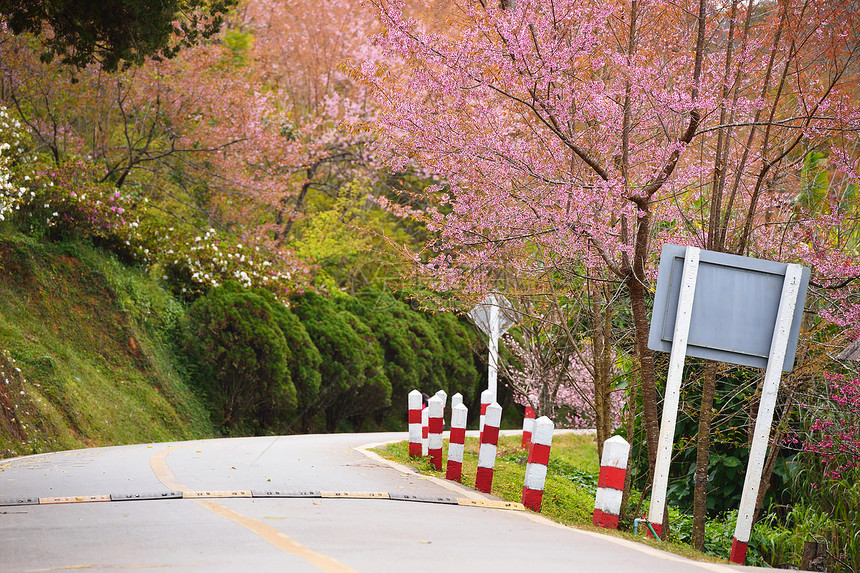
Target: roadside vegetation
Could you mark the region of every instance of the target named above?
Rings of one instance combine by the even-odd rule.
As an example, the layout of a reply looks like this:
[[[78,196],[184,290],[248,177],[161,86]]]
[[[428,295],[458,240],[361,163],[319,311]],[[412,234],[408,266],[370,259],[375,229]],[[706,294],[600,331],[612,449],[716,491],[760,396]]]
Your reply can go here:
[[[559,523],[640,542],[696,560],[727,563],[731,549],[737,510],[730,510],[707,521],[704,549],[699,551],[691,546],[692,515],[679,512],[674,506],[670,508],[671,535],[668,540],[659,542],[647,536],[644,523],[634,534],[634,516],[644,517],[650,499],[634,486],[617,531],[597,527],[591,524],[599,472],[597,445],[592,434],[557,434],[553,439],[540,515]],[[840,531],[837,521],[803,505],[789,512],[787,521],[783,521],[773,512],[756,523],[749,546],[747,564],[753,566],[788,568],[799,568],[804,557],[804,545],[829,534],[850,543],[845,531]],[[500,436],[491,494],[507,501],[517,502],[521,500],[527,453],[521,446],[521,436]],[[445,471],[436,470],[427,458],[409,459],[407,442],[397,442],[375,449],[377,453],[396,462],[414,467],[419,473],[445,479]],[[477,438],[465,438],[462,484],[470,488],[475,483],[479,444]],[[852,547],[844,544],[842,571],[851,571]],[[811,564],[815,571],[825,565],[823,559]],[[447,459],[448,441],[443,442],[443,460]]]
[[[181,342],[182,305],[139,270],[128,268],[106,253],[80,242],[55,243],[36,240],[5,228],[0,229],[0,438],[0,457],[84,447],[210,437],[216,433],[202,399],[187,383],[187,371],[176,350]]]
[[[508,297],[517,323],[501,341],[499,391],[506,427],[517,427],[526,406],[563,427],[596,429],[597,459],[605,439],[619,433],[632,444],[622,524],[626,527],[647,508],[668,359],[646,347],[660,245],[669,243],[804,265],[812,270],[794,371],[783,376],[759,497],[750,561],[860,573],[860,378],[857,361],[839,354],[860,337],[860,106],[858,75],[860,13],[852,3],[801,0],[709,2],[595,1],[468,3],[370,2],[357,8],[340,0],[181,0],[116,0],[117,14],[144,10],[149,18],[122,18],[122,38],[92,3],[75,3],[76,22],[64,22],[67,0],[45,0],[55,11],[36,12],[0,3],[0,456],[76,447],[192,437],[405,428],[406,395],[413,388],[461,393],[476,421],[480,391],[487,386],[486,340],[464,316],[491,291]],[[740,494],[761,393],[762,371],[690,359],[685,370],[668,496],[673,539],[722,556]],[[560,457],[553,475],[579,489],[558,493],[558,519],[588,525],[592,467]],[[521,455],[510,450],[499,463],[521,469]]]

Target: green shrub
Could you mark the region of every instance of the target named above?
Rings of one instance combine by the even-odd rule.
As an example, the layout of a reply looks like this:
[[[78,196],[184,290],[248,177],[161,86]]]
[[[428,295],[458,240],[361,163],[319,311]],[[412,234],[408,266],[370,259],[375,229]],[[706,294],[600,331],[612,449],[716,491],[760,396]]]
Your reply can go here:
[[[443,350],[435,330],[430,325],[421,312],[413,311],[407,304],[388,293],[368,290],[344,300],[343,306],[367,324],[384,352],[384,370],[392,386],[392,404],[405,405],[408,393],[414,389],[420,389],[430,394],[441,388],[448,391],[448,385],[442,368]]]
[[[306,432],[310,430],[309,420],[302,413],[318,400],[321,383],[320,367],[322,362],[322,357],[298,317],[283,304],[278,301],[270,291],[259,289],[254,291],[266,300],[274,310],[273,316],[280,330],[283,334],[289,349],[288,366],[292,382],[296,389],[299,412],[297,424],[300,430]]]
[[[272,297],[261,291],[243,289],[238,283],[229,282],[197,300],[189,310],[190,330],[188,340],[188,348],[198,367],[196,378],[198,384],[206,393],[218,420],[232,433],[250,431],[255,432],[284,429],[297,406],[297,391],[292,379],[290,368],[292,354],[286,337],[282,328],[296,327],[285,316],[289,311]]]
[[[294,297],[291,302],[291,309],[300,319],[322,357],[320,368],[322,383],[316,403],[305,405],[306,411],[305,416],[310,419],[319,414],[325,414],[325,429],[330,432],[337,430],[342,423],[348,422],[354,427],[364,425],[369,415],[387,408],[391,403],[391,384],[385,374],[383,364],[383,352],[371,329],[354,314],[339,306],[334,300],[312,293],[306,293]]]
[[[425,316],[428,323],[435,331],[441,345],[441,365],[443,378],[447,383],[446,391],[451,395],[459,391],[463,395],[464,403],[469,404],[480,395],[480,387],[486,384],[486,369],[482,361],[485,356],[477,354],[476,350],[486,343],[481,340],[483,337],[475,327],[469,325],[452,313],[448,312],[441,312]]]

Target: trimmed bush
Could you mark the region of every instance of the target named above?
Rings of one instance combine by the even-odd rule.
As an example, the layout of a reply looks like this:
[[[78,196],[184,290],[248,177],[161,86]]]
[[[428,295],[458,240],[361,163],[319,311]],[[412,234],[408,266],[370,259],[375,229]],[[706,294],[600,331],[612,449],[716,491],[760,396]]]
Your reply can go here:
[[[354,314],[339,306],[334,300],[312,293],[306,293],[292,298],[291,310],[298,316],[323,358],[320,368],[322,378],[319,394],[315,404],[307,404],[306,416],[311,418],[319,414],[325,414],[325,429],[330,432],[336,431],[342,423],[349,422],[353,428],[363,426],[368,415],[388,407],[391,403],[391,384],[385,374],[383,364],[383,352],[370,328]]]
[[[302,340],[302,335],[296,333],[301,325],[290,317],[289,310],[266,291],[244,289],[237,283],[229,282],[197,300],[189,310],[190,329],[187,346],[197,366],[196,381],[206,394],[215,415],[214,420],[222,424],[229,433],[280,431],[288,428],[298,404],[297,391],[290,368],[293,356],[285,329],[291,340]],[[304,393],[313,392],[315,377],[308,373],[302,374],[300,383]],[[314,355],[307,346],[302,346],[306,354]]]

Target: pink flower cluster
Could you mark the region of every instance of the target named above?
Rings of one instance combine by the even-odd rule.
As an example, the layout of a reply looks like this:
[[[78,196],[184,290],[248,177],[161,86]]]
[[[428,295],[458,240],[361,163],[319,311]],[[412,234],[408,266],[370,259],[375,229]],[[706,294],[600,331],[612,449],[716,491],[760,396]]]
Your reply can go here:
[[[825,466],[825,475],[833,479],[839,479],[851,470],[860,467],[860,379],[847,377],[840,375],[827,375],[829,395],[824,397],[820,415],[815,418],[809,430],[810,435],[805,445],[804,451],[819,455]]]
[[[514,400],[519,404],[532,407],[541,415],[547,415],[560,427],[577,429],[594,428],[596,419],[595,402],[595,387],[592,372],[591,353],[586,347],[583,352],[566,355],[558,354],[551,350],[547,353],[551,343],[540,346],[521,343],[511,335],[505,335],[504,344],[512,359],[505,362],[502,370],[514,395]],[[622,412],[626,403],[626,396],[622,389],[613,389],[606,397],[610,404],[610,415],[613,430],[620,427],[622,422]]]

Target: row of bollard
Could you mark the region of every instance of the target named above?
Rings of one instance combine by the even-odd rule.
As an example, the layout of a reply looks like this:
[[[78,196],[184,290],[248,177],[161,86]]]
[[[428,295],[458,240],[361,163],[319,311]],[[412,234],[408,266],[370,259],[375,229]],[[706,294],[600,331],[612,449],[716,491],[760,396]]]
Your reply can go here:
[[[594,526],[617,529],[630,444],[619,435],[604,441],[593,515]],[[424,405],[421,392],[414,390],[408,396],[409,444],[410,457],[429,457],[432,464],[438,471],[442,469],[444,413],[447,394],[441,390]],[[529,450],[521,501],[525,507],[540,513],[554,429],[553,422],[545,416],[535,419],[535,412],[530,406],[525,411],[521,447]],[[502,411],[499,404],[490,401],[486,390],[482,395],[480,426],[480,446],[475,488],[485,493],[491,493]],[[456,393],[452,398],[449,444],[445,478],[461,483],[464,447],[468,409],[462,402],[462,395]]]
[[[421,392],[414,390],[408,394],[409,448],[410,457],[429,457],[432,465],[438,470],[442,470],[442,434],[444,426],[444,412],[447,395],[442,390],[428,400],[425,408]],[[526,423],[530,423],[527,442],[525,427],[522,446],[529,449],[522,499],[523,505],[540,513],[554,426],[552,421],[544,416],[535,421],[533,409],[527,408]],[[502,409],[499,404],[491,400],[492,396],[485,391],[482,395],[479,457],[475,488],[485,493],[491,493],[497,451]],[[452,396],[452,405],[448,454],[446,468],[446,479],[462,482],[462,468],[468,409],[462,402],[462,397],[459,393]]]

